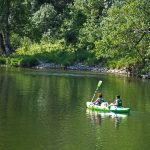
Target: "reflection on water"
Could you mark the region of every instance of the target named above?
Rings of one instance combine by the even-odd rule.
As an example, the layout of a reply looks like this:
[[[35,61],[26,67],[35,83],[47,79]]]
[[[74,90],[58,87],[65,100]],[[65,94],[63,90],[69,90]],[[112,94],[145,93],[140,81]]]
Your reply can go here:
[[[149,143],[150,135],[150,91],[149,93],[150,86],[147,82],[132,80],[129,81],[125,78],[99,74],[94,75],[75,73],[53,71],[23,70],[6,69],[0,68],[0,150],[71,150],[111,150],[136,150],[149,149],[150,145]],[[97,84],[100,79],[104,82],[101,87],[101,91],[104,95],[106,100],[111,100],[117,94],[121,94],[123,101],[123,105],[131,107],[131,111],[130,116],[116,114],[93,112],[88,110],[85,115],[85,103],[90,100]]]
[[[123,121],[126,121],[128,116],[130,115],[128,114],[117,114],[112,112],[108,113],[105,112],[93,111],[87,108],[86,113],[88,117],[89,119],[90,117],[91,122],[96,125],[101,125],[102,123],[105,119],[109,119],[111,124],[112,123],[113,123],[115,128],[118,129],[116,128],[120,128],[119,127]]]

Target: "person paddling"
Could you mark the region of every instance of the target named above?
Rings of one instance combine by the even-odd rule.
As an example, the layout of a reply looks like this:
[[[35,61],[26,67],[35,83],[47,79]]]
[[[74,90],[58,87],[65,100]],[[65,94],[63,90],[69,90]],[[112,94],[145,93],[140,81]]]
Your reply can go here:
[[[98,96],[96,100],[95,99],[95,103],[94,101],[93,104],[98,105],[100,106],[103,101],[104,103],[104,99],[102,93],[98,93]]]
[[[115,106],[119,107],[120,106],[121,108],[122,104],[122,101],[120,95],[118,95],[117,94],[116,99],[112,104],[111,102],[110,106]]]

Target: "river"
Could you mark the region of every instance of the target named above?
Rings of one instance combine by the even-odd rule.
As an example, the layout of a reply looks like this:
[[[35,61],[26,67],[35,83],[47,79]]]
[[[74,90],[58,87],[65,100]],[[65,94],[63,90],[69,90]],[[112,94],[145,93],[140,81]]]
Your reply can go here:
[[[135,79],[115,75],[97,74],[85,72],[60,71],[56,70],[44,70],[46,71],[28,69],[10,68],[0,68],[0,150],[78,150],[148,150],[150,146],[149,139],[150,141],[150,81]],[[129,115],[112,115],[105,113],[98,113],[87,110],[85,105],[87,101],[90,101],[93,95],[99,80],[102,80],[103,82],[100,88],[106,100],[110,102],[115,99],[116,94],[120,94],[123,101],[123,105],[131,108],[131,111]]]

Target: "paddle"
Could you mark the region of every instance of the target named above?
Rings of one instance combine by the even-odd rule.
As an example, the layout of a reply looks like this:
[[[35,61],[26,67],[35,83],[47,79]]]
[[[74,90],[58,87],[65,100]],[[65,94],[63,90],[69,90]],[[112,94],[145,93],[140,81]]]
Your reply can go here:
[[[102,83],[101,79],[98,83],[97,87],[92,98],[91,102],[92,102],[94,98],[96,93],[100,87]]]

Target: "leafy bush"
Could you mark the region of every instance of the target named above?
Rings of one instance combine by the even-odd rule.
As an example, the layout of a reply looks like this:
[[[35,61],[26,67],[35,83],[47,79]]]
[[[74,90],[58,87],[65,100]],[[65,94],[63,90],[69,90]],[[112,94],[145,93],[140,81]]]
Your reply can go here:
[[[20,67],[32,67],[38,65],[39,63],[37,58],[32,56],[21,56],[13,55],[12,57],[2,58],[0,58],[0,64],[5,64],[9,66]]]
[[[20,65],[20,66],[25,67],[33,67],[39,64],[39,63],[36,57],[26,56],[25,57],[24,56],[22,60],[21,58]]]
[[[6,64],[6,59],[4,58],[0,58],[0,64]]]
[[[117,64],[117,62],[115,61],[108,61],[107,64],[108,67],[113,69],[116,68]]]
[[[30,57],[29,60],[31,59],[34,62],[30,62],[32,64],[37,64],[37,61],[52,62],[58,64],[69,65],[73,63],[75,58],[75,53],[73,49],[72,48],[68,49],[66,48],[64,42],[62,41],[58,41],[54,43],[44,43],[44,42],[39,44],[33,43],[35,44],[30,45],[27,47],[22,47],[17,50],[17,55],[22,56],[26,56]],[[25,58],[24,61],[28,59],[26,58]],[[28,62],[24,63],[27,64],[27,63]],[[28,64],[27,66],[29,66]]]
[[[19,67],[21,62],[21,58],[10,58],[10,64],[9,65],[17,67]]]

